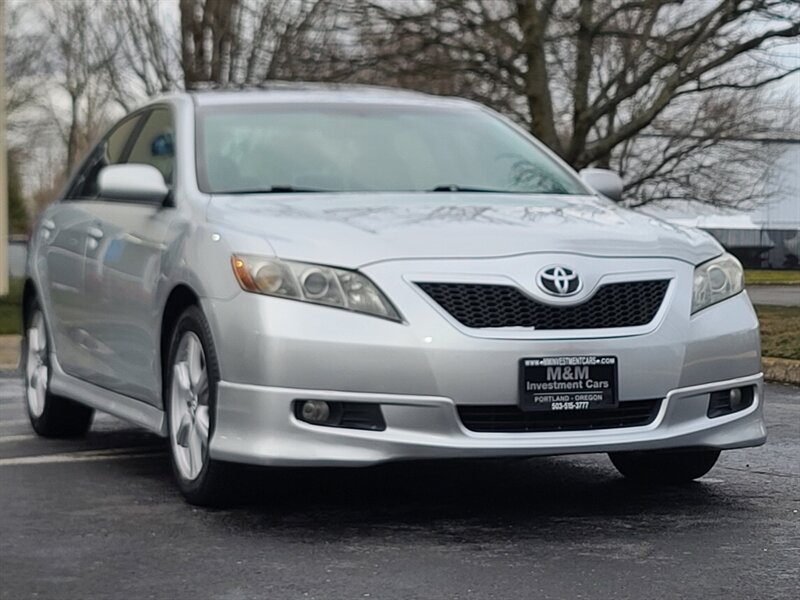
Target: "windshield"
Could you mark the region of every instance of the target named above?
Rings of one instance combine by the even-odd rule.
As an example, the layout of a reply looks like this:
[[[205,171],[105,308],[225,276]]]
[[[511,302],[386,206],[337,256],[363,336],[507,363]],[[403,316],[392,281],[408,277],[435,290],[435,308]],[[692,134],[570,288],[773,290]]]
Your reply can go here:
[[[348,192],[433,191],[471,191],[561,194],[587,194],[577,179],[534,144],[502,121],[480,110],[392,105],[304,104],[300,105],[218,106],[201,108],[198,115],[198,177],[201,189],[209,193],[238,193],[316,191]]]

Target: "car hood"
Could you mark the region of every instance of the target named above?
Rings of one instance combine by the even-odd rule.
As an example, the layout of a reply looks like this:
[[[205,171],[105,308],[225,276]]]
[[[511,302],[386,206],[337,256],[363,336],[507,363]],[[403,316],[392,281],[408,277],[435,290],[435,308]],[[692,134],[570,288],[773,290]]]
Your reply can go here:
[[[387,260],[400,259],[494,257],[536,252],[562,252],[604,256],[647,257],[670,257],[696,264],[718,255],[722,249],[711,236],[699,230],[677,226],[618,206],[601,198],[585,196],[455,193],[408,193],[294,194],[237,195],[213,197],[208,208],[208,220],[223,227],[265,238],[278,256],[289,259],[351,267]]]

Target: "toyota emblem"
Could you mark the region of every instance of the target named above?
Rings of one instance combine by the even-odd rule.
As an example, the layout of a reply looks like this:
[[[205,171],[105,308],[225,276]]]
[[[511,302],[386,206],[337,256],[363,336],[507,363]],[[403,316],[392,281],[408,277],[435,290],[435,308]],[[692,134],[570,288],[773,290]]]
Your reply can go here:
[[[540,288],[549,294],[562,297],[566,296],[570,296],[578,292],[581,287],[581,281],[579,277],[573,269],[559,265],[554,265],[546,267],[540,271],[537,277],[537,282]]]

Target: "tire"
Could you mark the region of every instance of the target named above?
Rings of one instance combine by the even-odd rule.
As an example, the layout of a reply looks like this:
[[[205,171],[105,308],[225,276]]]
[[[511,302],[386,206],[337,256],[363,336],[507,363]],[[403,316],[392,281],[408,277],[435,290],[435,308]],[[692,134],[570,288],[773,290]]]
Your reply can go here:
[[[687,450],[685,451],[655,451],[610,453],[609,457],[616,468],[624,477],[633,481],[648,483],[664,483],[669,484],[686,483],[704,476],[711,470],[720,456],[720,450]]]
[[[50,385],[52,374],[50,367],[50,345],[45,318],[38,301],[33,300],[29,306],[22,347],[22,371],[24,379],[26,408],[33,429],[39,436],[56,438],[77,437],[85,435],[91,426],[94,410],[73,400],[50,393]]]
[[[172,469],[178,488],[189,503],[201,506],[220,506],[228,503],[231,486],[232,469],[231,464],[209,459],[209,444],[214,432],[218,383],[220,378],[218,362],[208,322],[199,307],[191,306],[180,315],[173,330],[164,376],[164,404],[168,427]]]

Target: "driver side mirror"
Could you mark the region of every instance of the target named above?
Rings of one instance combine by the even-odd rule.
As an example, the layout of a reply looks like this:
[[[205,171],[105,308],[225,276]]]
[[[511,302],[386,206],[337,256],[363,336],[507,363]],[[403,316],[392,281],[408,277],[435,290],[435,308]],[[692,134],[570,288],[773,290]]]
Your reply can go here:
[[[580,175],[583,182],[597,192],[616,202],[622,201],[623,187],[623,182],[619,175],[615,172],[607,169],[593,168],[587,168],[580,171]]]
[[[100,196],[112,199],[161,205],[170,193],[161,172],[151,165],[141,164],[121,164],[104,167],[98,175],[98,188]]]

